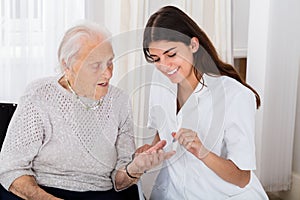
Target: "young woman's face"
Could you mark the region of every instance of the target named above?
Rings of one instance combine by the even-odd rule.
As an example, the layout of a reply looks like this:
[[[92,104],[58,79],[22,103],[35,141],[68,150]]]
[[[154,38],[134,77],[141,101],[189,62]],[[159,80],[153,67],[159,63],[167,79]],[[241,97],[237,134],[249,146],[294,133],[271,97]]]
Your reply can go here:
[[[99,45],[92,47],[84,47],[76,58],[74,63],[69,73],[69,77],[72,86],[75,91],[80,95],[95,99],[98,99],[103,96],[107,93],[108,89],[109,82],[112,76],[113,66],[112,60],[114,56],[111,44],[108,42],[104,42]]]
[[[181,83],[186,80],[190,81],[190,80],[195,78],[193,67],[193,56],[194,50],[192,45],[188,46],[181,42],[174,42],[162,40],[163,41],[157,41],[149,43],[149,51],[150,55],[153,59],[156,68],[160,71],[166,76],[174,83]]]

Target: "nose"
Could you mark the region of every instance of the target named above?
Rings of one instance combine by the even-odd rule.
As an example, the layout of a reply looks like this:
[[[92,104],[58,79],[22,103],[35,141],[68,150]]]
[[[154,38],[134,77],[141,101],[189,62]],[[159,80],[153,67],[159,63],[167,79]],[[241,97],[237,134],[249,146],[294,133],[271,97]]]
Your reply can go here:
[[[166,70],[167,70],[172,66],[172,62],[167,58],[165,57],[161,57],[158,63],[157,63],[159,68],[165,71]]]
[[[109,65],[111,66],[107,66],[102,75],[104,78],[109,79],[112,77],[113,69],[113,65]]]

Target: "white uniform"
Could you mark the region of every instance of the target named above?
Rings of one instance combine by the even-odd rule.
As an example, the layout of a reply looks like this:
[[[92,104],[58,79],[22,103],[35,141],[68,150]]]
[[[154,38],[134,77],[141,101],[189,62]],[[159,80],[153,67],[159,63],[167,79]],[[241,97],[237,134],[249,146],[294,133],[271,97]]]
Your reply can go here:
[[[268,198],[255,174],[251,171],[251,179],[249,183],[245,188],[241,188],[235,185],[225,181],[217,175],[202,162],[180,145],[175,145],[172,141],[171,133],[181,128],[186,128],[197,132],[198,136],[206,147],[217,155],[233,161],[241,170],[255,170],[256,165],[255,158],[255,144],[254,140],[256,103],[255,97],[252,91],[233,79],[226,76],[215,77],[204,75],[203,78],[205,86],[199,84],[186,102],[176,115],[176,103],[177,85],[173,84],[165,77],[156,72],[153,78],[154,81],[151,87],[149,106],[149,114],[148,127],[158,130],[160,138],[167,141],[166,151],[176,148],[176,155],[164,163],[153,188],[151,199],[157,200],[168,199],[210,200],[217,199],[260,200]]]

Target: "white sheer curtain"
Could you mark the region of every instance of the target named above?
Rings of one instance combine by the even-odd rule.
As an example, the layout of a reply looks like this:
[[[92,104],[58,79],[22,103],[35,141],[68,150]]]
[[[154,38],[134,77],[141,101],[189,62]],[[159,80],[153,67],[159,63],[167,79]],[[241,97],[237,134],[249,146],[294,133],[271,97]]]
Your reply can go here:
[[[57,53],[58,44],[65,30],[78,19],[83,19],[85,12],[84,5],[84,0],[0,0],[0,7],[1,26],[0,35],[0,102],[17,102],[29,82],[37,78],[56,74],[60,71],[57,62]]]
[[[229,4],[230,0],[226,0],[226,3],[221,3],[217,0],[213,1],[195,0],[168,0],[164,1],[156,0],[103,0],[101,1],[95,0],[1,0],[0,9],[1,13],[0,50],[0,56],[1,60],[0,67],[0,101],[13,102],[17,102],[19,97],[23,92],[26,85],[31,81],[37,78],[58,73],[59,69],[57,65],[56,53],[59,41],[63,33],[68,27],[79,19],[86,18],[104,25],[113,33],[113,43],[116,55],[114,75],[112,81],[112,83],[125,89],[131,96],[133,100],[133,109],[134,111],[136,132],[142,134],[137,137],[145,140],[143,133],[149,131],[146,129],[147,113],[147,92],[149,88],[153,66],[149,66],[144,60],[141,47],[142,45],[142,30],[150,14],[154,12],[164,5],[174,5],[179,7],[188,13],[211,37],[220,54],[225,61],[230,61],[231,43],[230,35],[231,25],[229,18],[230,8]],[[139,146],[143,140],[137,140]],[[227,38],[220,38],[224,36],[225,34]]]
[[[98,4],[98,7],[104,8],[102,14],[97,16],[113,33],[113,43],[116,54],[114,75],[112,81],[116,85],[126,90],[132,98],[134,115],[137,147],[146,142],[150,142],[154,133],[150,131],[146,128],[148,113],[148,106],[149,91],[151,83],[151,77],[154,66],[145,62],[142,51],[142,40],[143,28],[149,16],[163,6],[168,5],[173,5],[178,7],[185,11],[190,16],[204,29],[211,38],[222,59],[227,62],[232,63],[232,59],[231,8],[231,0],[219,2],[218,0],[213,1],[195,0],[168,0],[164,1],[156,0],[126,0],[112,1],[107,0],[99,2],[95,1],[94,5]],[[111,15],[112,11],[115,14]]]
[[[115,1],[107,0],[98,1],[96,0],[87,1],[86,9],[87,19],[91,20],[104,25],[112,32],[112,42],[115,55],[114,64],[114,72],[111,83],[125,90],[129,95],[132,101],[134,116],[134,125],[136,137],[136,142],[137,146],[141,146],[144,142],[144,134],[147,130],[146,126],[147,116],[144,111],[147,103],[146,95],[147,89],[147,82],[150,82],[151,72],[147,72],[150,68],[145,67],[146,63],[143,57],[142,48],[142,44],[143,28],[145,21],[148,16],[148,0],[113,0]]]
[[[227,62],[231,64],[233,64],[233,55],[232,34],[232,0],[215,0],[215,24],[214,22],[215,28],[215,44],[218,51],[222,59]]]

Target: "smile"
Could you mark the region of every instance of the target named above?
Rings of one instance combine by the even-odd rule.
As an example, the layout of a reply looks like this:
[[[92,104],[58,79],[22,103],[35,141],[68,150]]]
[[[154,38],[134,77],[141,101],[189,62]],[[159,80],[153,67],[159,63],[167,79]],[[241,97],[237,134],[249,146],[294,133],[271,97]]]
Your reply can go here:
[[[168,75],[172,75],[176,73],[178,71],[179,67],[171,71],[167,72]]]

